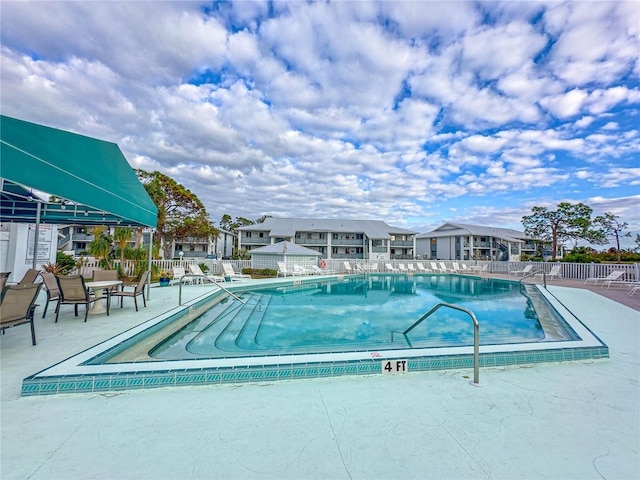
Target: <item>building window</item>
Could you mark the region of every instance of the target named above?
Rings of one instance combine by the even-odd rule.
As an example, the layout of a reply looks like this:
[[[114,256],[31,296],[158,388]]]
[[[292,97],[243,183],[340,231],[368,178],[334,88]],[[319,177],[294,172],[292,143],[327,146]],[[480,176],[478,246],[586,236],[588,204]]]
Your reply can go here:
[[[263,238],[264,236],[264,232],[260,232],[259,234],[259,238]]]
[[[249,232],[245,232],[246,239],[247,238],[251,238],[252,234],[251,236],[252,232],[248,231]]]

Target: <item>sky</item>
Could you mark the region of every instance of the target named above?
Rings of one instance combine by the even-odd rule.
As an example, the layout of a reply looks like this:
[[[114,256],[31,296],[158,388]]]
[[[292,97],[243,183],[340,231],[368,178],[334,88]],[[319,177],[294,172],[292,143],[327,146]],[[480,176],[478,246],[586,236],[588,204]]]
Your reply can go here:
[[[640,1],[583,2],[359,1],[325,2],[145,2],[1,1],[0,6],[1,49],[0,106],[2,114],[117,143],[132,167],[167,174],[198,196],[216,225],[224,214],[254,219],[262,216],[383,220],[391,225],[425,233],[447,221],[524,230],[520,219],[538,205],[554,209],[559,202],[587,203],[597,216],[609,211],[628,224],[634,236],[640,229]]]

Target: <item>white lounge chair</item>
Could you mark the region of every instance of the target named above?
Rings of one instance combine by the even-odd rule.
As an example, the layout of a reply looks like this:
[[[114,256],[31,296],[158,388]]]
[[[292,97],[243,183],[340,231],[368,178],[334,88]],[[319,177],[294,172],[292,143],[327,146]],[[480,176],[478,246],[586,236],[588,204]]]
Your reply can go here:
[[[552,280],[555,278],[559,279],[562,278],[561,271],[561,266],[559,265],[554,265],[546,275],[546,279]],[[536,272],[535,277],[544,277],[545,275],[546,274],[541,271],[537,273]]]
[[[233,281],[236,280],[242,280],[246,278],[251,278],[251,276],[249,275],[244,274],[240,273],[235,273],[231,264],[226,263],[222,263],[223,270],[224,274],[224,276],[229,278]]]
[[[385,266],[386,270],[390,272],[397,272],[398,270],[389,263],[386,263]]]
[[[520,270],[513,270],[509,272],[509,275],[519,275],[524,276],[530,273],[533,267],[533,265],[526,265],[524,269]]]
[[[398,270],[403,273],[408,273],[408,271],[406,267],[403,263],[399,263],[398,266]]]
[[[448,268],[444,263],[445,262],[439,262],[440,271],[443,273],[449,273],[453,271],[453,270]]]
[[[407,266],[409,272],[414,274],[417,273],[417,272],[413,264],[412,263],[408,263]]]
[[[202,276],[211,281],[216,282],[224,282],[226,281],[224,276],[219,276],[208,273],[203,272],[200,266],[196,264],[190,264],[188,267],[191,274],[196,275]],[[199,283],[204,283],[205,279],[201,278],[193,279]]]
[[[421,263],[419,262],[416,264],[419,272],[422,273],[427,273],[430,271]]]
[[[185,268],[181,266],[174,266],[173,268],[172,266],[173,277],[170,282],[170,284],[179,283],[180,283],[181,280],[186,274]],[[182,283],[185,284],[193,284],[193,280],[189,278]]]
[[[431,271],[435,273],[441,272],[437,265],[436,262],[428,262],[430,263]]]
[[[346,273],[352,274],[357,272],[356,271],[351,265],[350,262],[346,261],[343,261],[343,263]]]
[[[310,275],[314,273],[311,269],[307,269],[303,267],[296,264],[295,263],[293,267],[294,271],[294,272],[298,272],[301,275]]]
[[[278,276],[299,276],[302,274],[301,273],[294,270],[289,270],[284,262],[279,261],[277,262],[278,268]]]
[[[584,284],[586,284],[589,282],[593,282],[595,287],[600,281],[603,286],[606,282],[610,286],[612,282],[616,281],[624,275],[626,271],[620,270],[615,270],[611,272],[605,277],[589,277],[585,279]]]

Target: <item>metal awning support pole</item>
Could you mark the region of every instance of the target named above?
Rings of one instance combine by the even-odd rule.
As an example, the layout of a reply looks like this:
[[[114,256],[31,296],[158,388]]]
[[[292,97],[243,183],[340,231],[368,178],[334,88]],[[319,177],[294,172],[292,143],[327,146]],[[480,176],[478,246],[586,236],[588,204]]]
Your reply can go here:
[[[35,229],[34,246],[33,259],[32,264],[32,268],[38,270],[37,266],[37,262],[38,258],[37,258],[39,242],[39,232],[41,212],[41,202],[37,202],[36,217]]]
[[[149,276],[147,280],[147,294],[146,299],[149,300],[150,296],[150,286],[152,274],[152,247],[153,233],[153,229],[151,229],[149,235],[149,243],[148,260],[148,264]]]

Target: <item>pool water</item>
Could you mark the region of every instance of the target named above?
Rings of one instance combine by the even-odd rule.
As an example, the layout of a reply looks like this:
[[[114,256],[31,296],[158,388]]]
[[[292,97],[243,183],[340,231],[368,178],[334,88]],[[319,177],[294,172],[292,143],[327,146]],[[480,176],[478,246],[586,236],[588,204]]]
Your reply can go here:
[[[571,340],[579,338],[536,290],[514,282],[450,275],[414,276],[372,275],[370,276],[258,289],[241,293],[244,304],[227,298],[151,349],[148,355],[158,360],[238,357],[243,356],[341,352],[473,345],[473,330],[470,316],[456,310],[442,308],[410,332],[406,337],[395,335],[392,342],[391,332],[404,330],[430,309],[441,302],[454,304],[472,310],[479,321],[481,345],[494,345]]]

